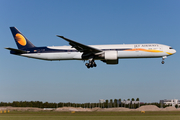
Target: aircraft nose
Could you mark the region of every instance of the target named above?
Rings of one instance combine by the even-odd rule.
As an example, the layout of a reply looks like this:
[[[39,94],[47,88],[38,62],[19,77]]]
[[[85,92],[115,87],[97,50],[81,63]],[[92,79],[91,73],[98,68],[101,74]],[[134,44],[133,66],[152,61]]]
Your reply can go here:
[[[173,54],[177,53],[176,52],[175,48],[174,50],[173,48]]]

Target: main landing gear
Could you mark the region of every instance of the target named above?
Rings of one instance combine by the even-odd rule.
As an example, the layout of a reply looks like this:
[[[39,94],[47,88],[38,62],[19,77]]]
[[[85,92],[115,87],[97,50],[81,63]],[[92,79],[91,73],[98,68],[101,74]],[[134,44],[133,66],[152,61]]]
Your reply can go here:
[[[89,59],[89,63],[85,63],[86,67],[88,68],[92,67],[91,68],[98,66],[97,65],[94,61],[93,59]]]
[[[166,57],[167,59],[167,56],[163,56],[162,58],[162,62],[160,63],[164,64],[165,62],[164,61]]]

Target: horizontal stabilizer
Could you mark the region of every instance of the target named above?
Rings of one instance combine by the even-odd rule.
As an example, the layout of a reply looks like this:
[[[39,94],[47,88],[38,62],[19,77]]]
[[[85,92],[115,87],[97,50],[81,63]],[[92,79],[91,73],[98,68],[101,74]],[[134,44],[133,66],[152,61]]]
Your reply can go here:
[[[14,52],[14,54],[23,54],[28,52],[26,51],[17,49],[11,48],[4,48],[10,50]]]

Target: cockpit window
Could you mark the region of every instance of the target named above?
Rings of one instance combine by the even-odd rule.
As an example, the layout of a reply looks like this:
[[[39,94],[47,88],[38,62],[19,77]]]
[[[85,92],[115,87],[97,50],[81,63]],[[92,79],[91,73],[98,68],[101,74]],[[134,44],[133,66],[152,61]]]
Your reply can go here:
[[[174,49],[171,47],[169,47],[169,49]]]

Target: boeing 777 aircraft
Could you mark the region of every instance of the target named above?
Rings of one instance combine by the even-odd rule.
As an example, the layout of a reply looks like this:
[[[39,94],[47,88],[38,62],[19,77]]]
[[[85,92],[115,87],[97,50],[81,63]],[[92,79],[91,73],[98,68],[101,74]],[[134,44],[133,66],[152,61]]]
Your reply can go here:
[[[10,27],[13,36],[17,45],[18,49],[10,48],[5,48],[11,51],[10,52],[10,53],[16,55],[22,56],[30,58],[34,58],[44,60],[54,61],[55,60],[88,60],[89,62],[85,64],[87,68],[97,67],[95,60],[100,60],[106,63],[107,64],[118,64],[118,59],[133,58],[162,58],[162,64],[164,64],[164,59],[173,54],[176,53],[176,50],[169,46],[161,44],[126,44],[106,45],[85,45],[69,39],[62,36],[56,35],[59,37],[67,41],[72,46],[57,46],[37,47],[32,44],[18,29],[14,27]]]

